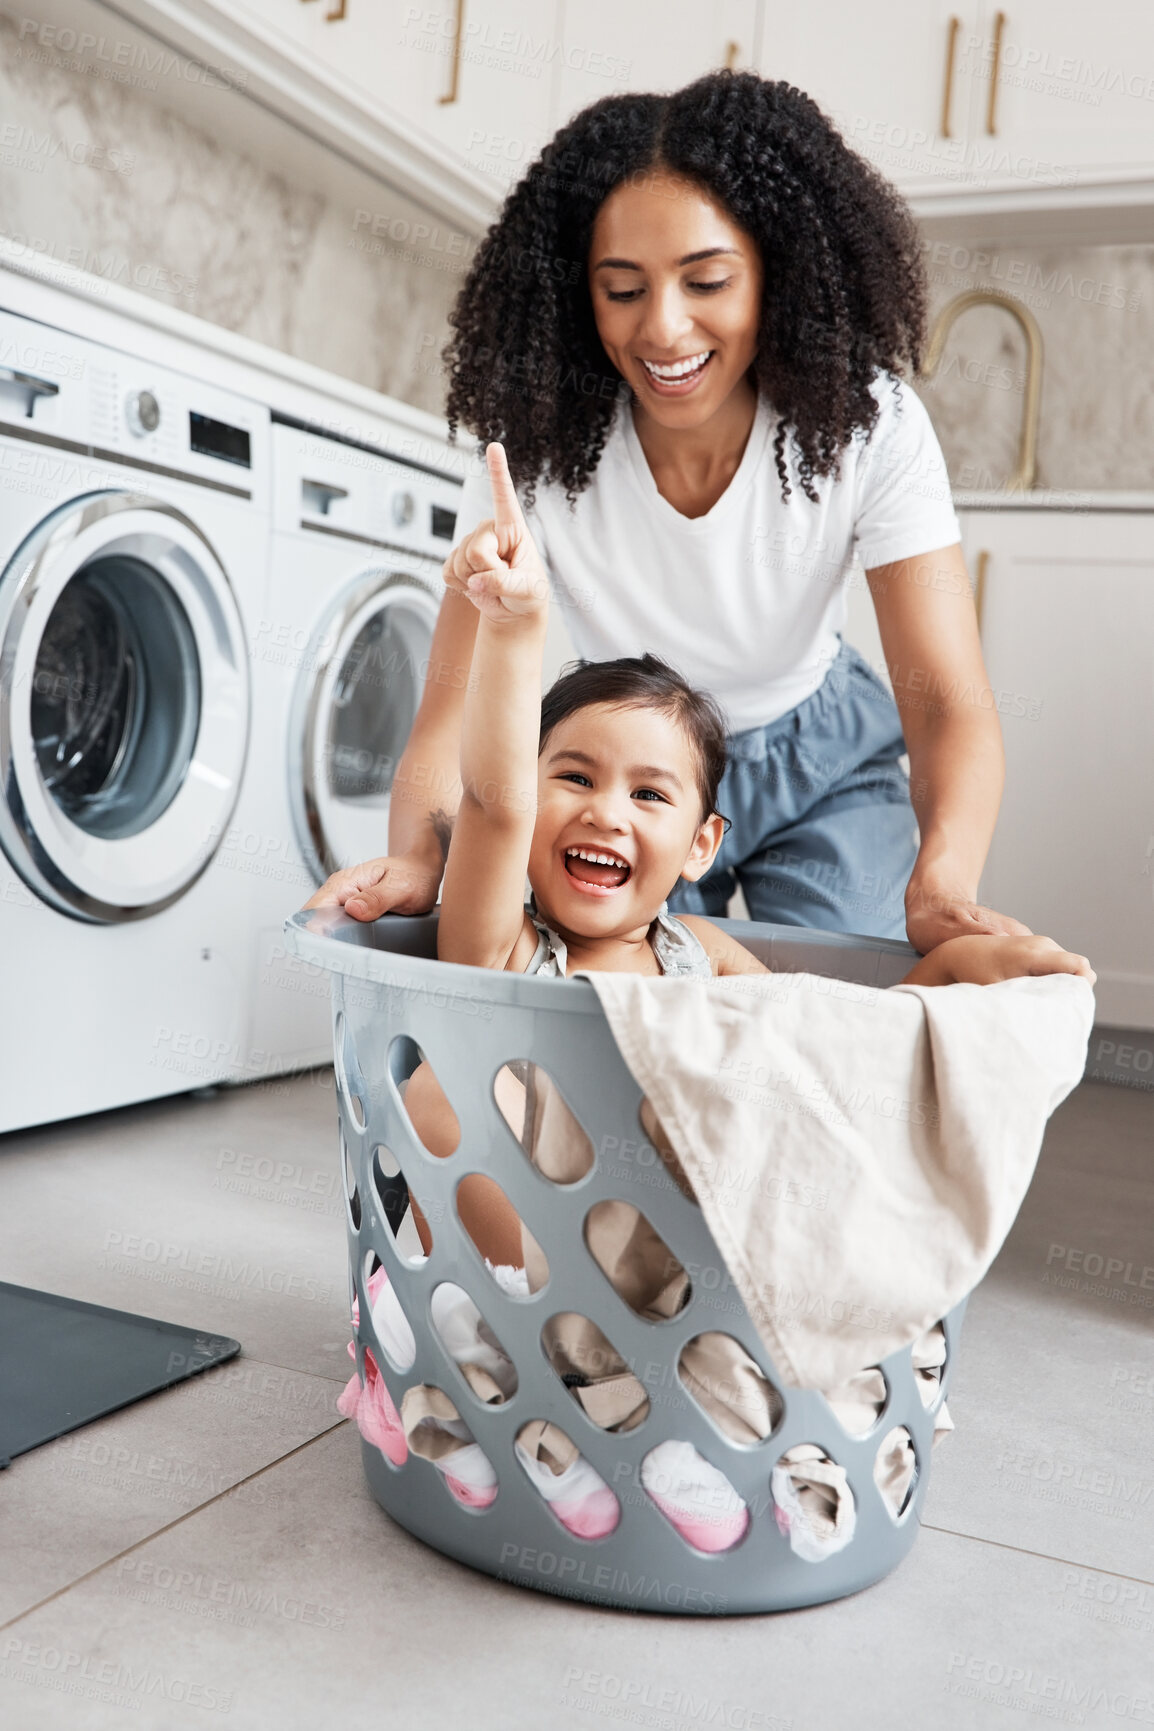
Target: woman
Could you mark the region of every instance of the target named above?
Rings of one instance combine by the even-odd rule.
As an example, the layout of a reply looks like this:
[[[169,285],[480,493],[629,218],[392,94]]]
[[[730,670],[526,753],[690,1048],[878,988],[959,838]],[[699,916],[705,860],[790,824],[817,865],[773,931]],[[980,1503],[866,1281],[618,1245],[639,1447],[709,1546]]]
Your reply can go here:
[[[922,953],[962,933],[1025,933],[1028,928],[975,902],[1000,799],[1004,760],[943,460],[923,407],[896,375],[920,360],[925,307],[918,235],[901,199],[798,90],[748,74],[714,73],[672,96],[616,95],[591,106],[559,133],[515,189],[478,252],[451,319],[449,422],[503,445],[572,642],[586,660],[655,653],[721,702],[732,731],[719,805],[733,823],[709,875],[669,899],[674,911],[722,915],[738,882],[753,919],[893,936],[905,933]],[[460,724],[477,611],[451,590],[441,606],[423,702],[393,787],[388,857],[334,875],[309,904],[342,903],[354,918],[425,911],[434,905],[457,798]],[[484,471],[465,486],[457,544],[445,567],[458,580],[519,553],[489,519]],[[839,635],[854,550],[865,567],[897,700]]]

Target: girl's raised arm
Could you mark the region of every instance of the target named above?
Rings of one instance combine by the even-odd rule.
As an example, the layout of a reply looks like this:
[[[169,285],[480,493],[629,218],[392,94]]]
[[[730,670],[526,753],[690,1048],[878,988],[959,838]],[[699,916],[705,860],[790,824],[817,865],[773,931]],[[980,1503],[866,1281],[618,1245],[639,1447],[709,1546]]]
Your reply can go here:
[[[470,598],[480,614],[462,721],[461,764],[462,796],[446,863],[438,933],[438,956],[444,960],[503,970],[525,926],[525,880],[536,814],[542,659],[548,618],[548,580],[521,513],[501,445],[490,444],[486,454],[493,494],[492,561],[488,568],[457,573],[446,570],[446,584]]]

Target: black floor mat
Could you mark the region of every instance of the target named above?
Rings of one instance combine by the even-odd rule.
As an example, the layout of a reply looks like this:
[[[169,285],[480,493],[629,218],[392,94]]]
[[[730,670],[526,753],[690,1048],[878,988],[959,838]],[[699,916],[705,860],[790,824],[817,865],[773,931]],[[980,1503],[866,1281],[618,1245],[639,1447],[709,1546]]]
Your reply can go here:
[[[235,1356],[241,1349],[238,1341],[0,1281],[0,1468],[18,1455]]]

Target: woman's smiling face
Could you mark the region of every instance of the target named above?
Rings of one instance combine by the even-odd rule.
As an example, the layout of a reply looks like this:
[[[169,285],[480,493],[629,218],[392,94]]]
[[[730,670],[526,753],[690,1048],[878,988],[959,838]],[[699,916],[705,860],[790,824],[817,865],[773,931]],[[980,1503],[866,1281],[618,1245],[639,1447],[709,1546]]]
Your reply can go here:
[[[622,183],[606,198],[595,218],[589,261],[589,283],[597,329],[607,355],[632,388],[642,408],[661,425],[673,429],[695,428],[707,422],[744,380],[757,352],[763,284],[762,265],[757,245],[701,186],[656,169],[637,184]]]

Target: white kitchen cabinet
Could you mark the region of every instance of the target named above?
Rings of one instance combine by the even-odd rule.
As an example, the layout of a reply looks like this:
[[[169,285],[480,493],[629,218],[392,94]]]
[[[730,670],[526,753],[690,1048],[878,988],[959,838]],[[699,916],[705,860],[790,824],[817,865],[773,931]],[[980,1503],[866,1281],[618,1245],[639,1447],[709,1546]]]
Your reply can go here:
[[[468,169],[508,179],[507,163],[527,161],[550,135],[553,87],[565,45],[561,37],[559,0],[436,0],[431,4],[397,0],[347,0],[344,18],[331,18],[339,0],[226,0],[233,18],[255,21],[325,71],[349,82],[402,126],[415,128],[433,152],[447,155]]]
[[[788,79],[807,91],[836,119],[846,138],[911,197],[921,194],[935,201],[951,196],[1011,191],[1047,195],[1092,179],[1150,177],[1154,172],[1154,7],[1113,0],[1095,8],[1069,0],[1007,0],[1006,8],[972,0],[886,0],[886,4],[862,5],[846,0],[809,0],[804,9],[768,0],[759,63],[763,76]]]
[[[1154,7],[1136,0],[1111,0],[1093,7],[1080,0],[1007,0],[996,72],[989,52],[994,34],[989,16],[961,57],[961,72],[978,86],[979,140],[984,133],[993,83],[994,136],[986,135],[985,152],[990,160],[982,171],[992,184],[1036,178],[1044,184],[1056,164],[1065,166],[1064,182],[1073,186],[1081,175],[1112,171],[1125,175],[1154,173]],[[981,163],[975,143],[975,168]]]
[[[973,574],[985,552],[982,618],[983,645],[992,694],[1001,719],[1008,770],[1002,808],[981,889],[982,900],[1089,958],[1097,973],[1097,1021],[1109,1025],[1154,1029],[1154,512],[1056,511],[1011,508],[960,512],[967,561]]]
[[[1104,0],[1096,10],[1065,0],[1007,0],[1006,11],[984,0],[727,0],[442,0],[344,0],[345,16],[333,20],[342,0],[118,0],[118,13],[200,62],[230,68],[258,103],[470,233],[486,228],[507,190],[558,127],[586,104],[612,91],[670,90],[721,64],[748,65],[807,90],[905,195],[926,223],[1014,223],[1013,233],[1052,232],[1056,221],[1098,240],[1144,234],[1145,213],[1154,211],[1154,6],[1135,0]],[[225,114],[239,137],[248,136],[240,106]],[[63,16],[83,0],[53,0]]]
[[[558,126],[590,103],[616,91],[670,92],[723,65],[745,68],[754,66],[763,0],[718,0],[706,7],[697,0],[663,0],[659,6],[648,0],[564,0],[564,54],[561,61],[555,119]]]
[[[808,0],[804,8],[768,0],[758,68],[764,78],[788,81],[810,95],[837,124],[849,143],[872,161],[897,185],[957,179],[965,173],[966,142],[971,122],[974,94],[971,80],[960,78],[957,68],[966,22],[955,35],[949,139],[943,136],[941,123],[953,8],[944,0],[887,0],[885,5],[854,5],[848,0]]]
[[[380,102],[400,109],[417,78],[412,63],[415,56],[400,49],[401,21],[409,8],[392,5],[365,5],[362,0],[346,0],[345,15],[337,19],[338,0],[227,0],[228,9],[235,18],[263,27],[294,48],[312,64],[353,83]],[[418,70],[425,74],[432,69],[424,66]]]

